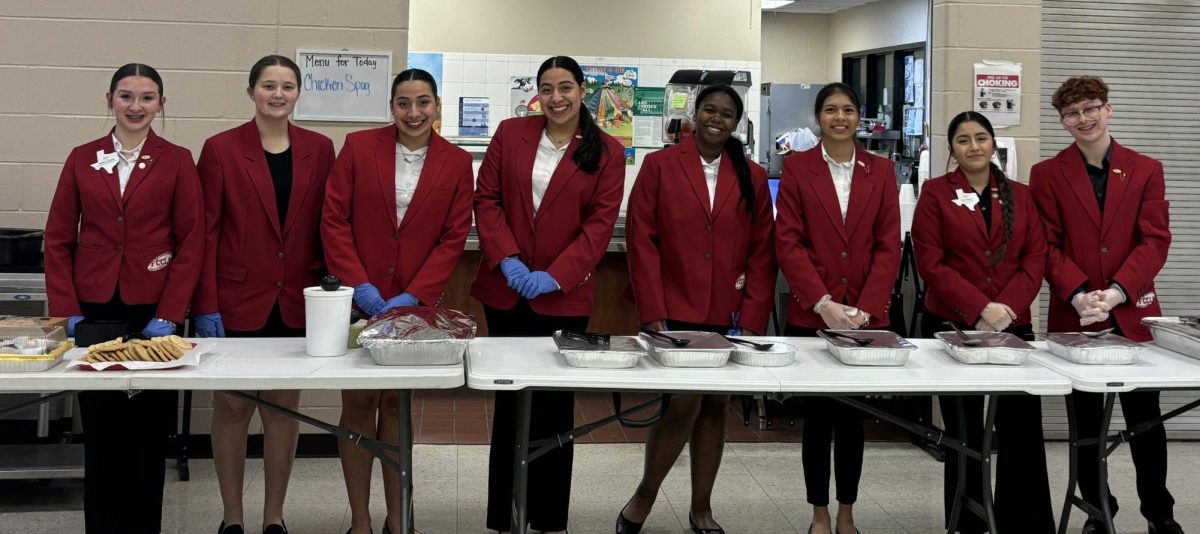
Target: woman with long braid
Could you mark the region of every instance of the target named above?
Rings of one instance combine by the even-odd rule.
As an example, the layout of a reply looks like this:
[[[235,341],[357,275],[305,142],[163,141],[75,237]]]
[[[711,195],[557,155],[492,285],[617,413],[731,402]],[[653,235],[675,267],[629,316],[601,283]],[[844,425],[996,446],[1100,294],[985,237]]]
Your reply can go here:
[[[912,228],[920,275],[928,284],[922,330],[926,336],[946,329],[949,320],[966,329],[1009,332],[1032,341],[1030,307],[1041,286],[1047,251],[1042,224],[1027,186],[1011,181],[992,159],[996,147],[993,127],[985,116],[970,111],[955,115],[948,128],[949,149],[958,168],[923,185]],[[1054,533],[1042,430],[1040,401],[1037,396],[1006,396],[997,407],[996,428],[1003,436],[997,466],[995,505],[998,524],[991,532]],[[983,428],[983,396],[939,396],[947,433],[961,437],[977,451],[981,445]],[[948,517],[957,481],[957,453],[947,452],[944,490]],[[971,459],[967,464],[967,494],[981,501],[981,463]],[[967,512],[960,517],[956,531],[966,534],[988,532],[982,520]],[[966,427],[958,428],[960,399]]]

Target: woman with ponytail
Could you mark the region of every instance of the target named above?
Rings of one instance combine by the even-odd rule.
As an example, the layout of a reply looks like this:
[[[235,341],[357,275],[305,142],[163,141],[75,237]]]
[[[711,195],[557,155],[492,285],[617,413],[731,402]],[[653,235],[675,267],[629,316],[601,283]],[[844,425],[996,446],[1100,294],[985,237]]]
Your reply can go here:
[[[777,202],[776,252],[782,272],[790,288],[786,336],[815,336],[818,329],[887,328],[890,297],[899,270],[901,242],[898,190],[891,161],[868,153],[856,144],[854,138],[860,119],[860,100],[853,88],[841,82],[826,85],[817,95],[814,114],[820,127],[820,145],[785,159]],[[803,465],[808,502],[813,506],[811,534],[855,533],[853,511],[863,464],[864,434],[861,412],[830,397],[809,397],[804,400]],[[832,448],[838,506],[836,521],[830,514],[829,480]]]
[[[548,336],[558,329],[585,331],[592,310],[595,286],[594,269],[606,251],[620,207],[625,181],[624,147],[619,140],[601,132],[583,103],[585,75],[577,62],[568,56],[555,56],[542,63],[536,78],[544,115],[506,119],[496,128],[478,175],[474,207],[476,225],[483,257],[470,293],[483,304],[489,336]],[[567,528],[573,446],[566,444],[532,462],[528,471],[528,521],[535,530],[559,533]],[[504,532],[511,528],[516,392],[496,392],[489,464],[487,528]],[[535,391],[529,436],[531,440],[548,438],[574,428],[574,393],[570,391]]]
[[[954,117],[948,128],[949,150],[958,168],[923,185],[912,228],[919,274],[928,284],[922,330],[926,337],[949,328],[946,323],[952,321],[964,329],[1008,332],[1032,341],[1030,307],[1040,289],[1047,253],[1042,224],[1028,187],[1010,180],[992,160],[995,149],[994,129],[986,117],[970,110]],[[997,522],[992,532],[1054,533],[1041,421],[1040,400],[1036,395],[1016,395],[999,401],[995,427],[1003,437],[998,456],[995,501]],[[961,437],[976,450],[981,446],[983,427],[983,398],[979,396],[939,396],[947,433]],[[957,480],[957,460],[954,451],[947,452],[944,488],[948,518]],[[967,460],[967,494],[980,501],[982,490],[980,461]],[[970,513],[963,513],[955,530],[965,534],[988,532],[981,519]],[[958,429],[960,405],[967,427]]]
[[[696,96],[694,133],[675,146],[647,155],[629,197],[626,234],[632,289],[642,327],[654,330],[697,330],[714,332],[759,335],[764,332],[771,309],[776,273],[773,245],[773,215],[764,168],[747,161],[741,142],[732,135],[744,112],[743,103],[732,87],[723,84],[706,87]],[[710,498],[722,456],[728,395],[675,395],[660,423],[651,429],[646,443],[643,479],[631,499],[618,515],[615,531],[619,534],[637,533],[651,511],[660,488],[686,442],[690,445],[692,497],[688,521],[694,532],[717,533],[723,531],[713,519]]]

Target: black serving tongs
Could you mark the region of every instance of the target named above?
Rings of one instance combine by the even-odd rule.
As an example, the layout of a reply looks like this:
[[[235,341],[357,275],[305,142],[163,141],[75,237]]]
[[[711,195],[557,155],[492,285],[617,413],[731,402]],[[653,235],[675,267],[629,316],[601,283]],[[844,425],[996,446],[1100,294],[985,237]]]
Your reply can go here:
[[[561,330],[562,337],[575,340],[582,341],[591,345],[602,346],[608,346],[610,342],[610,335],[605,333],[593,333],[579,332],[571,330]]]
[[[828,336],[844,339],[853,343],[861,347],[870,345],[872,343],[872,339],[858,337],[845,334],[834,330],[826,329],[819,331]]]
[[[982,340],[968,336],[967,334],[952,321],[947,321],[947,322],[960,338],[964,346],[969,347],[975,347],[982,344]]]
[[[690,344],[691,340],[670,336],[666,334],[645,328],[640,330],[650,336],[668,341],[677,347],[684,347]]]

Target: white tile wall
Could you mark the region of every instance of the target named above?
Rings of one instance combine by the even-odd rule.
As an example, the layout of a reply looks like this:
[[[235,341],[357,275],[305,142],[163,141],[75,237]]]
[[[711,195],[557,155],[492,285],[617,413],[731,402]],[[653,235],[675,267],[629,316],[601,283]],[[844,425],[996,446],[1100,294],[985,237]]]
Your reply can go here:
[[[459,97],[488,97],[490,101],[490,129],[493,133],[499,122],[509,117],[510,77],[521,75],[534,75],[545,56],[502,54],[445,53],[443,57],[443,77],[441,90],[442,106],[442,135],[458,136],[458,109]],[[639,67],[639,86],[662,87],[677,69],[700,69],[719,70],[728,69],[749,70],[755,84],[749,92],[746,103],[747,115],[756,126],[756,140],[759,120],[759,90],[757,84],[761,82],[761,63],[756,61],[730,61],[715,59],[675,58],[641,58],[574,56],[581,65],[610,65]],[[626,168],[626,199],[643,159],[655,149],[638,148],[636,152],[636,164]],[[476,172],[482,155],[476,153]],[[626,207],[623,201],[622,214]]]

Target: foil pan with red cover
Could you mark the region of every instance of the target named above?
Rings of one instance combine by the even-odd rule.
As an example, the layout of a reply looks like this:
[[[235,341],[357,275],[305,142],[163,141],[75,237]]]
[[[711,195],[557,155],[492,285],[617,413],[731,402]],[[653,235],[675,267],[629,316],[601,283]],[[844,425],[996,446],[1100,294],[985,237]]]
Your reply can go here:
[[[418,306],[395,308],[377,316],[364,328],[357,338],[360,345],[368,349],[376,364],[392,366],[415,365],[455,365],[462,362],[468,344],[475,336],[477,328],[474,318],[464,313],[450,309]]]

